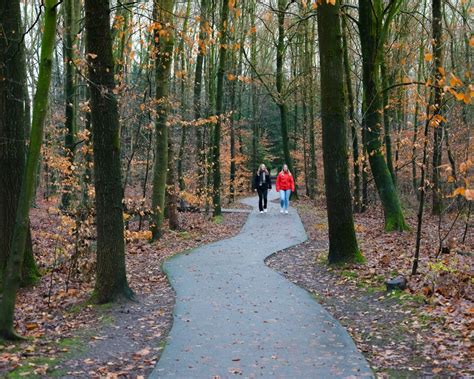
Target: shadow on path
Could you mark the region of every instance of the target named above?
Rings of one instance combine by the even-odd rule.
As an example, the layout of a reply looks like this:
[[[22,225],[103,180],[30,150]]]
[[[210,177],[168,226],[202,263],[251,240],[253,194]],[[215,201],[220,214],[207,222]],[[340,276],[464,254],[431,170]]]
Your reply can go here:
[[[270,254],[305,241],[306,235],[298,214],[291,207],[288,215],[279,214],[279,205],[270,202],[279,196],[274,190],[269,193],[269,208],[267,214],[252,212],[242,230],[237,236],[198,248],[189,253],[176,256],[165,263],[164,267],[177,296],[174,312],[174,323],[162,356],[150,378],[226,378],[238,375],[247,378],[327,378],[372,377],[372,372],[345,329],[322,308],[308,292],[293,284],[265,265],[264,260]],[[257,202],[256,197],[244,199],[243,203],[255,206]]]

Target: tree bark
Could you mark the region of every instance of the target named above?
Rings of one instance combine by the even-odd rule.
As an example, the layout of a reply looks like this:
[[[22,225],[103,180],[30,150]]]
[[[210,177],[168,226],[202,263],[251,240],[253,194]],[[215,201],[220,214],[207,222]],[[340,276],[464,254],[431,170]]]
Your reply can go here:
[[[336,0],[336,6],[325,3],[319,5],[318,10],[319,49],[321,68],[321,107],[324,167],[329,233],[329,252],[328,259],[331,264],[350,261],[356,261],[361,259],[355,234],[352,210],[352,203],[349,182],[349,174],[347,158],[347,129],[345,121],[343,59],[340,23],[340,1]]]
[[[223,120],[224,108],[224,77],[226,65],[227,54],[228,24],[229,5],[228,0],[222,0],[222,6],[220,26],[219,28],[220,32],[219,63],[217,73],[216,106],[216,111],[217,121],[213,129],[212,147],[213,199],[214,217],[221,215],[221,196],[220,191],[221,181],[220,158],[221,129]]]
[[[69,160],[71,167],[74,163],[76,130],[76,105],[77,105],[75,93],[76,89],[76,78],[74,45],[78,32],[78,28],[75,2],[72,0],[65,0],[63,4],[64,33],[63,42],[63,46],[65,73],[64,81],[65,103],[65,127],[66,131],[65,140],[65,153]],[[71,199],[71,187],[69,183],[72,178],[72,170],[69,168],[65,177],[66,184],[63,189],[63,193],[61,201],[61,208],[66,210],[69,208]]]
[[[202,111],[201,98],[203,74],[203,67],[204,57],[206,53],[206,35],[205,31],[208,8],[208,0],[201,0],[200,30],[198,44],[199,48],[196,60],[193,101],[194,105],[194,117],[196,121],[202,118]],[[196,160],[197,182],[197,188],[196,192],[199,198],[204,194],[205,180],[205,150],[202,126],[198,125],[195,127],[196,143]]]
[[[288,109],[283,96],[283,90],[284,76],[283,72],[285,53],[285,12],[287,4],[287,0],[278,0],[278,12],[277,16],[278,22],[278,37],[276,53],[276,80],[277,100],[277,104],[280,114],[280,122],[282,141],[284,161],[288,165],[289,170],[293,172],[293,167],[290,152],[288,129]]]
[[[133,298],[133,293],[129,287],[126,275],[125,252],[123,225],[122,187],[120,145],[120,130],[117,100],[113,92],[115,87],[114,76],[114,62],[112,52],[112,40],[110,24],[110,8],[108,0],[85,0],[86,56],[88,57],[91,100],[91,115],[94,159],[94,176],[97,234],[97,256],[95,289],[93,297],[96,302],[103,303],[114,301],[120,298]]]
[[[15,220],[22,175],[25,165],[25,134],[30,133],[29,122],[29,99],[26,83],[26,70],[24,44],[21,39],[23,31],[19,1],[1,2],[0,9],[0,23],[2,27],[0,34],[0,77],[5,79],[0,81],[0,142],[0,184],[0,289],[7,264]],[[29,285],[37,281],[39,274],[34,258],[31,240],[31,232],[29,229],[25,250],[25,257],[22,270],[22,285]]]
[[[162,225],[164,217],[166,190],[168,163],[168,127],[169,101],[168,97],[170,76],[174,43],[174,28],[172,19],[174,4],[174,0],[155,0],[154,5],[154,19],[161,21],[162,29],[155,29],[156,61],[155,65],[156,87],[156,104],[157,118],[155,124],[156,140],[153,184],[152,197],[152,207],[153,213],[151,229],[153,240],[157,240],[162,234]]]
[[[343,47],[344,69],[345,87],[347,98],[347,103],[349,111],[349,121],[351,130],[352,144],[353,171],[354,179],[354,191],[353,195],[354,199],[354,212],[361,212],[361,185],[359,155],[359,149],[357,129],[356,124],[357,122],[355,114],[354,95],[352,85],[348,48],[347,39],[347,27],[346,16],[342,16],[342,39]]]
[[[432,119],[435,120],[436,116],[441,115],[442,111],[442,84],[443,76],[440,70],[443,66],[442,32],[442,15],[441,0],[432,0],[432,23],[433,57],[433,75],[435,83],[433,105]],[[440,179],[439,168],[442,162],[442,144],[444,124],[441,118],[439,122],[433,122],[434,128],[433,154],[432,165],[433,202],[432,203],[432,214],[437,215],[442,213],[443,208],[440,184]]]

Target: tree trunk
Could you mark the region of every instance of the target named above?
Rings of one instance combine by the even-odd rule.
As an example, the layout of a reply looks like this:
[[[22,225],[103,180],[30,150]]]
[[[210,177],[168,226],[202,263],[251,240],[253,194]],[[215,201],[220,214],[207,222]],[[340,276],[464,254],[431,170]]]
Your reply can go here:
[[[385,89],[388,88],[391,83],[388,76],[387,69],[385,61],[385,57],[382,57],[380,67],[382,83],[382,87],[383,95],[382,93],[383,111],[384,139],[385,147],[385,154],[387,163],[387,167],[389,171],[393,181],[394,185],[396,185],[396,179],[393,164],[392,142],[391,133],[391,126],[393,118],[393,113],[392,106],[389,102],[389,91]]]
[[[56,30],[57,8],[55,0],[45,0],[44,7],[44,21],[37,87],[34,102],[33,117],[26,166],[23,174],[16,212],[16,216],[7,265],[4,277],[3,292],[0,309],[0,337],[7,339],[14,339],[18,338],[13,328],[14,311],[17,293],[20,284],[22,267],[29,228],[29,211],[35,188],[35,177],[39,161],[43,135],[44,121],[47,113],[49,89],[51,81],[52,63]],[[13,8],[12,16],[19,11],[18,5]],[[21,75],[25,72],[20,64],[19,70]],[[22,86],[24,81],[20,80],[17,85]],[[15,44],[13,48],[17,49],[19,45]],[[18,51],[20,58],[23,54]],[[14,27],[14,32],[19,31]],[[22,94],[20,89],[20,100]]]
[[[356,124],[357,122],[355,114],[354,99],[354,95],[352,85],[347,39],[347,27],[346,16],[342,16],[342,35],[343,49],[345,81],[346,86],[345,86],[347,98],[347,103],[349,110],[349,121],[351,130],[352,146],[353,169],[354,181],[354,191],[353,195],[354,199],[354,212],[361,212],[361,201],[360,173],[359,152],[358,137]]]
[[[436,123],[436,117],[442,113],[442,94],[443,90],[441,80],[443,80],[443,76],[440,70],[443,66],[442,31],[442,15],[441,0],[432,0],[432,29],[433,51],[433,74],[435,83],[433,105],[433,114],[432,118],[435,122],[431,123],[434,127],[433,157],[432,164],[432,175],[433,193],[432,214],[437,215],[442,213],[443,208],[440,184],[440,176],[439,172],[442,161],[442,144],[444,124],[441,118]]]
[[[360,260],[361,256],[358,248],[353,220],[352,208],[347,157],[347,129],[345,121],[343,59],[339,13],[341,3],[337,0],[335,5],[324,3],[318,7],[318,19],[319,49],[321,68],[321,107],[323,146],[324,170],[329,231],[329,252],[328,259],[331,264],[335,263]]]
[[[7,79],[0,81],[0,140],[4,141],[0,145],[0,289],[7,264],[15,221],[18,198],[21,186],[21,180],[25,164],[25,134],[30,133],[29,122],[29,97],[27,92],[24,44],[21,40],[23,31],[19,1],[10,1],[0,4],[0,24],[4,27],[0,34],[0,77]],[[39,273],[34,259],[31,238],[31,231],[29,231],[25,249],[25,257],[22,270],[22,285],[28,285],[33,283],[38,279]]]
[[[310,147],[309,156],[310,160],[309,165],[309,178],[308,182],[309,186],[309,195],[311,199],[314,199],[316,194],[316,178],[317,174],[316,163],[315,128],[314,105],[314,95],[313,74],[312,67],[314,51],[313,52],[314,38],[314,34],[309,29],[309,19],[305,23],[305,74],[308,78],[309,96],[309,131],[309,149]]]
[[[359,23],[363,64],[363,79],[365,110],[363,124],[365,128],[366,146],[373,177],[384,209],[386,231],[403,230],[407,229],[398,195],[383,155],[381,140],[382,114],[382,102],[380,80],[380,43],[383,46],[379,33],[378,18],[375,12],[380,6],[378,1],[376,6],[365,0],[359,0]]]
[[[259,125],[257,120],[258,104],[258,94],[257,92],[258,88],[256,84],[256,75],[254,70],[252,70],[251,75],[252,75],[251,92],[251,115],[252,137],[251,160],[250,170],[253,176],[258,167],[258,145]],[[250,35],[250,58],[252,67],[256,67],[257,61],[257,33],[255,32]],[[251,27],[254,28],[256,23],[256,4],[250,4],[250,19]]]
[[[76,131],[76,112],[77,104],[75,92],[76,90],[76,78],[74,46],[78,32],[78,28],[75,2],[72,0],[65,0],[63,4],[64,33],[63,40],[63,46],[65,73],[64,83],[65,101],[65,127],[66,131],[65,140],[65,153],[69,160],[71,167],[74,163]],[[61,208],[67,210],[70,205],[72,188],[69,183],[72,178],[72,171],[69,166],[65,179],[66,184],[63,189],[63,193],[61,201]]]
[[[96,278],[94,300],[100,303],[110,302],[120,298],[133,298],[133,294],[128,284],[126,275],[125,252],[123,225],[122,187],[120,151],[120,128],[117,101],[113,91],[115,87],[114,76],[114,62],[112,52],[112,41],[110,23],[110,9],[108,0],[85,0],[86,53],[88,57],[91,100],[91,114],[94,160],[94,173],[97,239],[97,253]]]
[[[222,0],[222,7],[220,29],[219,65],[217,72],[216,106],[216,111],[217,121],[214,127],[212,142],[213,188],[213,200],[214,216],[221,216],[221,199],[220,190],[221,182],[220,159],[221,128],[222,126],[224,110],[224,77],[226,65],[227,51],[227,43],[229,4],[227,0]]]
[[[205,30],[208,8],[208,0],[201,0],[200,30],[198,43],[199,49],[196,61],[193,101],[194,105],[194,117],[196,121],[202,118],[202,111],[201,98],[203,74],[203,63],[206,52],[206,48],[205,44],[206,34]],[[195,127],[196,141],[196,154],[197,188],[196,192],[199,198],[204,194],[205,180],[205,157],[204,142],[202,126],[198,125]]]
[[[278,22],[278,39],[276,53],[276,79],[277,99],[277,103],[280,113],[280,121],[282,141],[284,161],[288,166],[290,171],[293,171],[293,167],[290,153],[288,129],[288,109],[283,96],[283,90],[284,76],[283,72],[285,53],[285,13],[287,2],[286,0],[278,0],[278,12],[277,16]]]
[[[184,48],[185,36],[186,36],[191,7],[191,1],[187,0],[186,11],[186,15],[183,23],[183,27],[178,52],[180,55],[180,68],[183,73],[183,76],[180,81],[180,89],[182,117],[185,117],[187,106],[185,91],[187,76],[184,76],[186,69],[186,60]],[[177,169],[179,189],[181,191],[185,191],[184,170],[184,163],[186,150],[187,132],[187,127],[183,124],[181,128],[181,136],[178,157]]]
[[[177,193],[176,182],[175,165],[173,143],[171,136],[168,140],[168,152],[169,160],[168,162],[167,189],[166,197],[167,201],[167,215],[169,223],[169,227],[171,230],[175,230],[179,229],[179,221],[177,207]]]
[[[168,127],[167,123],[169,111],[169,101],[168,96],[170,75],[174,42],[174,27],[172,23],[172,17],[174,5],[174,0],[155,0],[154,5],[154,20],[161,20],[162,29],[155,29],[156,58],[155,69],[156,81],[157,119],[155,124],[156,138],[152,201],[153,218],[151,228],[153,240],[157,240],[162,234],[162,225],[164,217],[168,162]]]

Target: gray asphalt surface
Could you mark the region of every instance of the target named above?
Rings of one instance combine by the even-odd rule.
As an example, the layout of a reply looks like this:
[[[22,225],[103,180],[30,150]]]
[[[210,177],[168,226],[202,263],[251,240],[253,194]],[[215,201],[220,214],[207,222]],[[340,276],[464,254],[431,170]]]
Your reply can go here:
[[[288,215],[280,214],[279,205],[269,202],[269,213],[261,214],[255,210],[250,215],[241,232],[237,236],[201,247],[168,260],[164,266],[177,296],[174,312],[174,323],[162,356],[150,378],[327,378],[372,377],[372,373],[367,363],[344,328],[325,311],[308,292],[293,284],[265,265],[264,260],[270,254],[305,241],[307,237],[298,214],[292,207]],[[257,208],[257,197],[251,197],[242,201]],[[269,195],[269,200],[277,198],[278,194],[273,190]]]

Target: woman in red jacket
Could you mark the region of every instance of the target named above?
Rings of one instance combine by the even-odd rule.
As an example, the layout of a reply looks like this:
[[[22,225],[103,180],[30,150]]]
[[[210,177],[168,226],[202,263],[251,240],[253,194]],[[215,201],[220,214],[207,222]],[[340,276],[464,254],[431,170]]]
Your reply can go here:
[[[295,189],[294,184],[294,180],[292,175],[288,168],[287,164],[284,164],[282,171],[278,174],[276,182],[276,189],[280,194],[280,202],[281,208],[280,213],[288,214],[289,199],[291,194]]]

